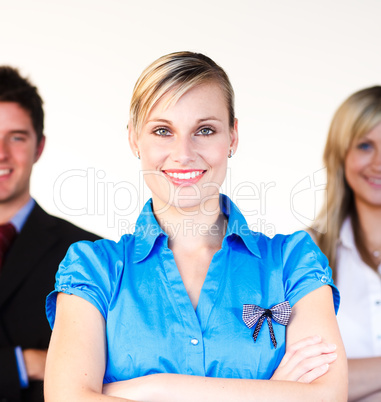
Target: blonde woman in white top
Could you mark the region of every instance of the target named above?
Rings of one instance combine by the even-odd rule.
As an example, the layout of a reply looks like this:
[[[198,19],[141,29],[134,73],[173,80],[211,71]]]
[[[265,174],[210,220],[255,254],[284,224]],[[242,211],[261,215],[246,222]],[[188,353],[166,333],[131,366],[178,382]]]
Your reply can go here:
[[[349,401],[381,401],[381,395],[381,85],[355,92],[340,106],[333,118],[328,136],[324,154],[324,161],[327,168],[327,202],[323,207],[316,221],[314,237],[317,243],[328,258],[341,295],[341,302],[338,319],[349,362]]]

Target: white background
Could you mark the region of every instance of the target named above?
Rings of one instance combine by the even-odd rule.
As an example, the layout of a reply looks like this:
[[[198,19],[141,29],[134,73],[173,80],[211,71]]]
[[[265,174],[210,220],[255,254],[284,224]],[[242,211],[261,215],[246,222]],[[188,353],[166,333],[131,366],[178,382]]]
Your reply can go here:
[[[364,87],[381,83],[381,0],[323,0],[317,1],[295,0],[238,0],[234,1],[220,0],[69,0],[63,1],[41,0],[0,0],[0,63],[17,67],[37,85],[45,102],[45,130],[47,141],[45,152],[35,167],[32,182],[32,194],[46,210],[106,237],[117,239],[126,231],[131,231],[139,210],[150,193],[140,184],[139,163],[129,150],[126,128],[129,104],[133,86],[140,73],[148,64],[161,55],[178,50],[191,50],[207,54],[227,71],[236,93],[236,113],[239,120],[240,142],[238,152],[229,162],[228,179],[223,188],[246,212],[251,228],[263,231],[271,236],[275,233],[288,233],[310,224],[321,204],[325,179],[321,158],[327,132],[333,112],[348,95]]]

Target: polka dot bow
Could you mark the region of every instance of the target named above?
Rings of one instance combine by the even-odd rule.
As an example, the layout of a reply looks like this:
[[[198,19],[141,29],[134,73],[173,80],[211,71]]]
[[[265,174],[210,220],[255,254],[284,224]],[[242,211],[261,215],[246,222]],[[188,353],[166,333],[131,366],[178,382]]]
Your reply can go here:
[[[273,344],[276,349],[277,345],[272,324],[272,319],[282,325],[286,326],[289,321],[291,313],[291,308],[289,302],[285,301],[276,305],[269,309],[265,309],[256,305],[248,304],[243,304],[243,312],[242,317],[244,322],[248,328],[252,328],[257,322],[253,335],[254,342],[256,340],[265,318],[267,319],[270,335]]]

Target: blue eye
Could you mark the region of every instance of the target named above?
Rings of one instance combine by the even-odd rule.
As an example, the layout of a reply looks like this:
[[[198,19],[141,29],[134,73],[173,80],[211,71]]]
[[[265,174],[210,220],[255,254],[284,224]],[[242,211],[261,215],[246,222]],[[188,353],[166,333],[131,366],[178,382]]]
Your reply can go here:
[[[214,130],[208,127],[204,127],[200,129],[197,134],[204,135],[202,136],[207,136],[213,134],[214,132]]]
[[[159,136],[168,136],[170,134],[168,130],[165,128],[159,128],[155,130],[154,129],[154,133]]]
[[[366,151],[372,148],[372,147],[371,143],[367,142],[362,142],[357,145],[357,149]]]
[[[11,137],[11,141],[16,142],[22,142],[26,140],[26,137],[27,136],[23,135],[16,134]]]

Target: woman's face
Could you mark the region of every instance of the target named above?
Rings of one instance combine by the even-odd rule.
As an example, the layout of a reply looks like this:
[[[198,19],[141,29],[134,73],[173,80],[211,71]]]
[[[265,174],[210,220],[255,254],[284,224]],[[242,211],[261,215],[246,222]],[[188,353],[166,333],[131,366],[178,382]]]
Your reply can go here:
[[[219,189],[226,175],[227,160],[230,149],[236,150],[238,140],[237,123],[233,129],[229,126],[229,117],[227,105],[221,88],[215,83],[199,85],[186,92],[176,103],[167,102],[172,94],[167,94],[150,112],[137,139],[135,133],[130,133],[132,152],[139,151],[146,184],[152,192],[154,207],[156,213],[171,206],[187,211],[192,211],[201,207],[206,213],[213,213],[218,206],[218,199]]]
[[[345,163],[345,173],[346,179],[354,194],[356,205],[362,204],[374,207],[381,207],[381,123],[376,126],[368,133],[361,138],[353,142],[346,156]]]

